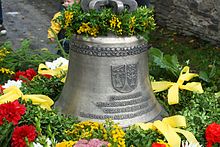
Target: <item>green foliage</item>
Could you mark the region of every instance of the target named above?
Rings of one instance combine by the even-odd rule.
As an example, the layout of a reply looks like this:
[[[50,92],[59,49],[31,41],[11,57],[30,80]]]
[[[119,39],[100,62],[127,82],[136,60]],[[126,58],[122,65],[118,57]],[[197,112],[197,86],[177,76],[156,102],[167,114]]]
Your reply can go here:
[[[59,18],[58,16],[57,22],[61,23],[61,25],[67,32],[67,36],[71,36],[74,34],[78,34],[88,36],[104,36],[110,33],[112,33],[117,36],[127,36],[138,35],[143,36],[147,38],[150,32],[155,29],[155,25],[154,14],[153,9],[145,7],[141,7],[137,8],[137,10],[133,12],[129,12],[125,9],[122,13],[114,13],[111,8],[104,8],[99,11],[93,10],[88,11],[90,12],[84,12],[81,8],[79,4],[74,4],[74,5],[70,7],[69,6],[67,10],[63,11],[62,10],[62,14]]]
[[[217,91],[219,91],[220,87],[220,82],[219,78],[220,74],[220,68],[216,68],[220,66],[219,46],[211,44],[210,43],[197,38],[192,36],[185,36],[176,32],[168,30],[168,29],[162,27],[158,27],[155,31],[150,34],[149,44],[153,47],[156,48],[160,49],[164,54],[176,54],[180,65],[184,65],[186,64],[197,73],[201,72],[200,73],[200,78],[206,82],[205,86],[215,86],[217,87]],[[150,73],[154,73],[155,77],[156,78],[166,75],[167,78],[171,75],[168,73],[166,73],[157,70],[158,68],[154,66],[150,69]]]
[[[49,111],[38,106],[34,105],[33,106],[31,101],[27,102],[27,103],[21,100],[19,101],[22,103],[24,103],[27,109],[25,114],[24,114],[19,122],[19,125],[29,124],[27,125],[34,124],[36,127],[36,129],[39,135],[47,136],[49,138],[57,138],[55,139],[59,142],[63,140],[64,139],[68,139],[68,137],[65,132],[65,130],[67,130],[71,128],[73,124],[78,122],[77,119],[78,118],[63,115],[58,113],[57,111],[53,109],[54,110]]]
[[[211,87],[216,86],[216,90],[217,92],[220,88],[220,80],[219,82],[218,77],[216,82],[216,76],[217,78],[219,74],[218,72],[219,72],[214,62],[211,66],[210,64],[210,68],[212,68],[205,71],[205,70],[200,71],[199,74],[199,78],[206,82],[204,85],[208,87],[208,86]]]
[[[33,68],[36,70],[38,69],[36,69],[40,63],[45,63],[43,62],[53,60],[57,58],[57,55],[55,55],[48,51],[48,49],[31,49],[30,46],[30,42],[29,40],[25,40],[21,42],[21,47],[17,49],[12,49],[12,48],[11,42],[6,42],[0,47],[3,48],[7,48],[7,49],[10,53],[5,57],[3,61],[0,62],[0,67],[3,67],[8,68],[13,71],[19,71],[17,70],[23,71],[21,70],[26,70],[29,68]]]
[[[14,128],[14,127],[12,123],[8,123],[7,121],[3,121],[5,122],[1,125],[0,126],[0,141],[1,147],[6,147],[10,146],[10,141],[9,137],[10,139]]]
[[[137,126],[130,126],[130,127],[126,129],[126,133],[125,138],[126,146],[129,147],[151,147],[151,146],[153,142],[157,142],[159,138],[160,139],[162,140],[165,138],[157,132],[150,129],[146,130],[144,130]]]
[[[200,143],[205,144],[205,139],[204,135],[206,126],[214,122],[219,123],[220,123],[220,99],[215,97],[214,93],[206,92],[202,94],[196,94],[198,93],[191,94],[187,93],[181,98],[185,100],[181,104],[183,108],[181,111],[182,112],[176,112],[186,116],[188,123],[189,124],[190,124],[187,129],[188,130],[195,134],[195,136],[199,141]]]
[[[176,55],[175,54],[171,56],[171,55],[168,54],[164,55],[165,54],[158,49],[156,48],[150,48],[149,52],[154,64],[165,70],[169,73],[169,72],[173,74],[176,78],[179,77],[180,71],[181,71],[181,67],[179,63]]]
[[[162,93],[157,93],[156,96],[158,100],[164,107],[169,114],[170,116],[179,114],[185,116],[187,121],[187,127],[186,129],[194,134],[198,141],[203,145],[206,143],[204,134],[206,129],[207,125],[213,123],[213,122],[220,123],[220,98],[218,97],[212,92],[205,91],[205,92],[201,94],[195,93],[188,91],[181,91],[180,94],[180,103],[176,105],[168,105],[167,100],[168,99],[163,99],[164,95],[168,94],[166,92]]]
[[[54,101],[56,101],[59,97],[61,93],[64,83],[62,82],[61,81],[62,78],[58,78],[54,76],[49,79],[44,76],[38,75],[33,78],[35,79],[33,79],[27,83],[23,84],[22,88],[21,86],[21,92],[22,90],[23,94],[41,94],[49,96]]]

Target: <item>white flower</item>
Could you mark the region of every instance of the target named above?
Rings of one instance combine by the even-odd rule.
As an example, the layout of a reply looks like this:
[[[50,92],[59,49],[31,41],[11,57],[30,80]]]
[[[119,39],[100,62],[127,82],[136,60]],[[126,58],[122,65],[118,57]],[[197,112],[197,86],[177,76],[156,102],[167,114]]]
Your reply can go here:
[[[8,80],[7,83],[6,83],[1,87],[6,88],[7,88],[11,86],[15,86],[19,88],[22,86],[22,81],[20,80],[14,81],[16,80]]]
[[[182,141],[182,147],[203,147],[197,143],[190,143],[187,141]]]
[[[37,143],[33,142],[33,146],[36,147],[42,147],[44,146],[39,143]]]
[[[68,66],[69,62],[70,61],[62,57],[60,57],[58,58],[52,62],[45,62],[46,66],[51,69],[53,70],[57,68],[58,67],[66,65]]]
[[[36,147],[45,147],[45,146],[44,146],[37,142],[33,142],[33,146]],[[46,140],[47,145],[46,143],[46,146],[47,147],[50,147],[52,144],[51,140],[48,138]],[[37,140],[38,142],[38,139]]]

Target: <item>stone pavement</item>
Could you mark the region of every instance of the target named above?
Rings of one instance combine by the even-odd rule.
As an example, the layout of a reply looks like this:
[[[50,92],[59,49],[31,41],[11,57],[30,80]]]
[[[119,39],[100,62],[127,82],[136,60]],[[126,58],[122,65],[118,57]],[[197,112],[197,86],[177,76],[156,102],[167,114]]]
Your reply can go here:
[[[31,42],[31,48],[34,49],[47,48],[51,51],[54,52],[56,47],[56,44],[51,44],[47,38],[47,30],[50,24],[50,21],[53,16],[59,9],[60,3],[56,0],[2,0],[3,12],[4,21],[4,25],[7,30],[7,35],[5,36],[0,36],[0,44],[1,44],[6,41],[11,41],[14,49],[18,48],[21,44],[21,41],[25,39],[29,39]]]

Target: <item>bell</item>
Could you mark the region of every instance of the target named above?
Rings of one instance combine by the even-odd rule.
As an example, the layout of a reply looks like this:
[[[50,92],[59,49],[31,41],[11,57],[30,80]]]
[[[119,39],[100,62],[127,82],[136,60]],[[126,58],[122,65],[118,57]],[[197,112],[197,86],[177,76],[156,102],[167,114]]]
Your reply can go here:
[[[84,38],[80,36],[75,36],[70,44],[70,57],[68,71],[66,81],[59,99],[55,104],[55,107],[62,113],[77,116],[82,121],[88,120],[100,122],[104,122],[105,120],[110,118],[124,128],[139,122],[149,122],[158,119],[162,119],[161,114],[163,113],[161,105],[157,101],[153,93],[149,80],[147,51],[148,47],[147,42],[142,38],[138,38],[134,36],[130,37],[118,37],[114,36],[98,37],[95,38],[91,37]]]

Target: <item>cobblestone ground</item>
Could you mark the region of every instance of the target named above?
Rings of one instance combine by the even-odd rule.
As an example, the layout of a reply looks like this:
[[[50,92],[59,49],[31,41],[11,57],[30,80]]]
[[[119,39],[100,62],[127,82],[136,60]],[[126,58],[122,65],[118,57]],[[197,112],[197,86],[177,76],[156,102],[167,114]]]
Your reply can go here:
[[[22,40],[26,39],[30,39],[31,43],[31,49],[47,48],[53,52],[55,51],[56,44],[51,44],[47,38],[47,30],[50,24],[50,21],[54,14],[55,13],[59,10],[59,2],[56,0],[2,0],[3,11],[4,25],[6,27],[7,31],[7,35],[3,36],[0,36],[0,42],[1,44],[6,41],[11,41],[15,49],[19,47],[21,43]]]

